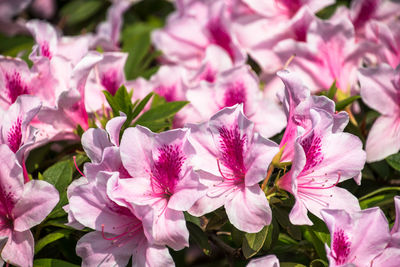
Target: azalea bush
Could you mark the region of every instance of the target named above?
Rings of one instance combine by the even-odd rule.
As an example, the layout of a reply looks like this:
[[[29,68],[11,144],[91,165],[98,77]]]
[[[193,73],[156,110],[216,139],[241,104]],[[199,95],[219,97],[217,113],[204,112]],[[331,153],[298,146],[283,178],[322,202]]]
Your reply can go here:
[[[367,266],[398,266],[400,262],[400,72],[400,3],[386,0],[319,1],[249,0],[146,0],[140,1],[58,0],[3,0],[0,4],[0,266],[233,266]]]

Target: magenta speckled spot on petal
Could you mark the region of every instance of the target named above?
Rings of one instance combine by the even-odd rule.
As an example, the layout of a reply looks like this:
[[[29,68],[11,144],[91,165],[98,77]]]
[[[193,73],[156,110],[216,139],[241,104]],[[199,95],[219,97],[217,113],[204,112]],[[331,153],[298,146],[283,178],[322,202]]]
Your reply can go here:
[[[332,256],[335,260],[337,265],[341,265],[345,263],[346,263],[347,258],[350,253],[350,248],[351,242],[350,242],[348,237],[347,237],[342,229],[337,229],[334,233],[333,239],[332,252],[336,255],[332,255]]]
[[[22,121],[20,117],[19,116],[8,132],[7,137],[8,145],[11,150],[15,153],[17,152],[21,145],[22,137],[22,131],[21,127]]]
[[[308,136],[301,141],[301,144],[303,148],[306,155],[306,163],[303,172],[309,170],[313,168],[320,163],[321,163],[324,157],[321,151],[321,137],[317,136],[314,132]]]
[[[44,41],[40,46],[41,51],[41,55],[50,59],[52,58],[52,54],[49,47],[49,43],[46,41]]]
[[[22,81],[20,73],[19,74],[16,70],[11,74],[5,74],[6,86],[7,90],[7,94],[11,104],[15,102],[19,95],[28,94],[28,88],[26,84]]]
[[[231,129],[224,127],[219,128],[220,139],[221,159],[222,164],[232,172],[232,176],[227,179],[232,179],[243,181],[246,171],[244,163],[244,148],[246,140],[246,135],[241,136],[238,126],[234,125]],[[224,174],[226,180],[227,178],[227,174]]]
[[[154,194],[160,194],[160,196],[168,197],[174,193],[175,187],[180,179],[182,167],[186,159],[184,155],[182,154],[181,147],[177,145],[164,145],[158,149],[159,155],[157,160],[154,164],[152,174],[151,184]]]

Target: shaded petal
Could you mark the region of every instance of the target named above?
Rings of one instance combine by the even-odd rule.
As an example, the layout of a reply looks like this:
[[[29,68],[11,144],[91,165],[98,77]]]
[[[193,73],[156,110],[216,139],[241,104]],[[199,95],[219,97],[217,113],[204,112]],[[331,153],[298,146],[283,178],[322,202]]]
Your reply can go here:
[[[248,263],[246,267],[258,267],[262,266],[267,267],[280,267],[278,258],[274,255],[268,255],[266,256],[265,256],[253,259]]]
[[[47,182],[39,180],[32,180],[25,184],[23,194],[19,200],[14,207],[13,212],[15,217],[14,224],[14,229],[17,231],[23,231],[27,230],[43,221],[46,217],[53,209],[59,201],[59,194],[56,188],[52,185]]]
[[[130,257],[134,254],[138,244],[138,238],[134,238],[125,242],[123,246],[119,246],[118,243],[114,243],[113,241],[104,239],[101,232],[96,231],[87,234],[82,237],[78,242],[76,248],[76,254],[82,258],[82,266],[125,266],[128,264]]]
[[[109,135],[110,139],[110,140],[114,145],[119,146],[119,141],[120,131],[122,126],[126,120],[127,118],[125,114],[121,112],[121,116],[111,119],[106,125],[106,130]]]
[[[237,192],[233,193],[233,198],[227,201],[225,205],[226,212],[228,216],[230,222],[237,228],[242,231],[250,233],[255,233],[260,231],[266,225],[270,224],[272,216],[272,213],[267,200],[264,193],[261,189],[257,183],[256,185],[245,187]]]
[[[395,72],[389,65],[383,64],[376,68],[360,69],[358,76],[360,82],[361,90],[361,95],[364,102],[370,107],[378,111],[382,114],[392,116],[394,112],[399,109],[398,105],[398,99],[397,95],[398,93],[394,87],[391,81],[394,76]]]
[[[34,240],[31,231],[27,230],[27,231],[20,232],[14,231],[1,252],[1,257],[4,261],[12,264],[12,265],[32,267],[33,266],[34,246]]]
[[[189,246],[189,232],[186,226],[186,222],[182,211],[177,211],[167,208],[165,208],[164,212],[160,213],[156,213],[153,228],[154,239],[157,244],[163,245],[167,245],[175,250],[180,250],[184,248]]]
[[[398,152],[400,148],[400,119],[396,117],[392,116],[380,116],[374,123],[371,129],[367,138],[366,145],[367,161],[370,162],[377,161],[381,160],[390,155]]]

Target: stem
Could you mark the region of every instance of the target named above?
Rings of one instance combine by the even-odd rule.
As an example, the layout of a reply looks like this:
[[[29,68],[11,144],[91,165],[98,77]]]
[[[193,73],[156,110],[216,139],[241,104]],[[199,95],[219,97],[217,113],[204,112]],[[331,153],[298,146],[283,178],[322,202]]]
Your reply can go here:
[[[216,234],[213,233],[208,235],[210,241],[212,242],[218,247],[223,250],[228,259],[230,266],[233,266],[234,260],[234,258],[239,259],[243,258],[241,253],[240,250],[241,249],[237,249],[233,248],[221,240]]]
[[[274,169],[274,166],[271,164],[269,167],[266,178],[264,180],[262,184],[261,188],[264,192],[264,190],[267,184],[269,179],[271,176]]]

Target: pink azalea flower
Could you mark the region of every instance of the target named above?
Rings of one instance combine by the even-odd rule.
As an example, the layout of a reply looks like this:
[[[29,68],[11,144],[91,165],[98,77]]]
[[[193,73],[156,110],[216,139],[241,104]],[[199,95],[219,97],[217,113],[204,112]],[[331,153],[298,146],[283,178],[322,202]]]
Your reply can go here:
[[[95,112],[101,111],[104,106],[108,107],[108,104],[102,91],[107,91],[114,96],[120,86],[125,83],[126,79],[125,80],[124,68],[126,60],[128,55],[126,53],[118,52],[105,52],[101,54],[102,58],[92,69],[88,77],[85,87],[85,107],[88,112]]]
[[[194,1],[186,2],[180,1],[179,9],[168,17],[167,24],[163,29],[152,32],[152,39],[157,49],[162,50],[165,56],[168,61],[180,64],[190,68],[198,68],[205,57],[205,52],[208,46],[213,44],[221,47],[229,54],[233,62],[240,64],[244,62],[245,58],[245,54],[240,50],[231,36],[228,15],[227,17],[226,6],[222,1]]]
[[[260,266],[269,267],[278,267],[280,266],[278,258],[274,255],[269,255],[265,256],[253,259],[245,266],[248,267],[262,267]]]
[[[278,43],[286,39],[291,39],[299,41],[305,41],[308,27],[315,18],[314,13],[333,3],[335,1],[275,1],[243,0],[238,3],[249,7],[241,12],[234,12],[232,20],[234,35],[240,44],[252,57],[261,66],[262,70],[270,73],[275,71],[281,67],[282,63],[273,50]],[[232,9],[237,10],[236,4]],[[269,33],[267,34],[259,34],[261,33]]]
[[[18,96],[25,94],[34,94],[33,89],[31,85],[31,80],[33,75],[30,71],[28,66],[25,61],[19,59],[15,59],[7,57],[0,56],[0,86],[1,90],[0,103],[1,108],[6,110],[17,100]]]
[[[376,21],[371,21],[368,25],[368,30],[367,35],[367,39],[380,45],[380,48],[377,52],[379,56],[379,62],[388,64],[395,69],[400,63],[400,30],[397,26],[399,22],[397,21],[390,24],[386,24],[382,22]]]
[[[12,104],[8,110],[1,114],[0,123],[0,144],[6,144],[16,156],[18,162],[23,168],[25,181],[30,181],[25,166],[25,160],[27,159],[29,152],[33,147],[35,140],[36,131],[30,124],[41,108],[41,102],[36,96],[22,95],[17,98],[14,104]]]
[[[275,47],[275,51],[284,63],[291,57],[296,55],[289,65],[287,69],[297,72],[307,84],[311,86],[313,93],[329,88],[335,80],[338,88],[345,93],[350,94],[350,89],[355,89],[357,79],[356,78],[357,70],[361,63],[366,51],[371,48],[369,44],[364,42],[356,43],[354,28],[351,22],[344,18],[340,20],[330,21],[315,20],[311,24],[307,33],[306,42],[297,42],[293,40],[286,40],[281,42]]]
[[[284,149],[281,158],[281,162],[289,162],[293,160],[294,154],[294,143],[299,134],[298,130],[301,126],[302,131],[306,133],[310,131],[312,127],[311,109],[323,110],[331,114],[334,120],[332,130],[335,132],[342,132],[349,120],[348,118],[348,114],[344,111],[336,113],[335,108],[335,103],[326,97],[322,96],[311,96],[310,90],[302,81],[297,73],[292,72],[285,70],[277,72],[277,75],[282,81],[285,87],[283,100],[284,108],[287,118],[287,125],[279,147]]]
[[[87,234],[78,241],[76,252],[83,259],[82,266],[97,266],[103,264],[109,265],[126,266],[132,256],[133,263],[139,266],[173,266],[173,261],[166,247],[151,244],[147,239],[151,237],[142,221],[149,219],[140,218],[133,207],[126,203],[118,202],[110,195],[110,191],[118,185],[118,173],[103,172],[99,172],[95,177],[81,178],[72,184],[69,189],[69,211],[80,224],[96,231]],[[152,212],[148,212],[146,216],[152,216]]]
[[[259,89],[259,82],[257,76],[252,72],[248,66],[241,66],[226,71],[220,74],[214,83],[201,83],[197,86],[189,89],[185,95],[190,103],[190,109],[187,109],[186,122],[202,122],[206,120],[211,116],[223,108],[243,103],[244,114],[255,123],[255,130],[266,137],[270,137],[280,132],[285,126],[285,121],[284,114],[280,106],[274,102],[263,98],[262,93]]]
[[[267,200],[258,183],[265,178],[269,164],[278,151],[277,145],[271,141],[254,132],[254,124],[245,117],[242,104],[218,111],[208,122],[196,125],[187,125],[191,130],[191,137],[197,152],[195,158],[196,170],[199,174],[202,182],[206,184],[209,188],[206,195],[196,202],[189,212],[197,217],[213,211],[220,207],[224,206],[231,223],[240,230],[253,233],[259,231],[271,222],[271,211]]]
[[[343,209],[349,212],[357,211],[360,209],[357,198],[345,189],[335,186],[340,182],[354,177],[359,184],[361,177],[361,170],[364,165],[366,156],[362,148],[362,142],[355,136],[349,133],[333,131],[334,123],[333,116],[324,110],[311,109],[310,113],[312,121],[312,128],[302,135],[297,138],[294,144],[294,155],[290,171],[283,176],[278,182],[279,186],[293,194],[296,200],[295,204],[289,216],[290,220],[293,224],[312,224],[311,220],[307,217],[307,210],[319,217],[321,209]]]
[[[359,77],[361,88],[361,95],[364,102],[370,107],[381,113],[381,115],[374,123],[368,135],[366,143],[367,161],[370,162],[377,161],[383,159],[391,154],[399,152],[400,146],[400,121],[399,112],[400,108],[399,103],[400,81],[400,72],[397,70],[393,70],[390,66],[383,64],[375,68],[361,69],[359,73]]]
[[[53,68],[59,68],[63,69],[63,66],[57,65],[57,62],[53,62],[53,58],[62,57],[74,66],[83,58],[88,51],[90,39],[90,36],[86,35],[82,35],[77,37],[65,37],[59,36],[56,29],[50,24],[46,22],[38,20],[32,20],[27,23],[27,27],[37,43],[33,48],[30,58],[35,64],[47,58]],[[71,51],[75,51],[72,54]]]
[[[134,1],[122,0],[120,1],[113,1],[113,3],[107,12],[107,20],[99,24],[96,30],[96,34],[93,39],[91,43],[91,47],[95,48],[100,45],[105,51],[120,51],[119,45],[120,33],[123,23],[123,16],[125,12],[130,8]]]
[[[82,145],[84,150],[92,162],[84,164],[84,172],[87,177],[95,177],[97,173],[101,171],[114,172],[118,172],[120,178],[125,178],[130,176],[122,164],[119,146],[119,136],[121,127],[126,120],[126,116],[122,114],[123,116],[116,117],[110,120],[106,125],[106,129],[92,128],[88,129],[82,136]]]
[[[349,213],[343,210],[322,210],[321,214],[331,234],[331,247],[326,246],[327,255],[329,259],[329,266],[371,266],[375,267],[382,266],[397,266],[400,259],[400,249],[391,247],[387,247],[390,241],[390,235],[387,221],[382,211],[378,208],[372,208],[364,210]]]
[[[153,235],[155,242],[162,245],[166,244],[177,251],[188,245],[189,232],[186,227],[183,211],[187,211],[205,192],[206,187],[199,183],[198,175],[193,171],[191,159],[196,153],[188,139],[189,131],[185,129],[173,130],[156,134],[143,127],[138,126],[134,128],[128,128],[123,134],[120,147],[122,161],[125,168],[133,178],[119,180],[119,186],[114,189],[113,194],[129,203],[137,205],[137,209],[147,209],[151,207],[154,212],[154,219],[152,223]]]
[[[34,241],[30,228],[38,224],[45,219],[58,202],[59,198],[58,191],[50,184],[44,181],[36,180],[32,180],[25,184],[21,167],[16,162],[15,154],[9,149],[7,145],[0,145],[1,164],[0,173],[0,187],[1,191],[0,198],[0,236],[8,238],[4,247],[1,251],[1,259],[5,262],[20,266],[33,266]]]

